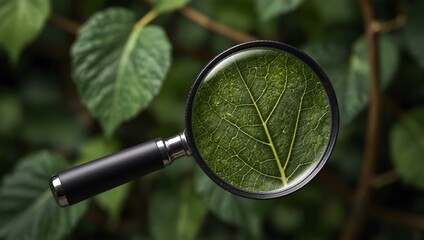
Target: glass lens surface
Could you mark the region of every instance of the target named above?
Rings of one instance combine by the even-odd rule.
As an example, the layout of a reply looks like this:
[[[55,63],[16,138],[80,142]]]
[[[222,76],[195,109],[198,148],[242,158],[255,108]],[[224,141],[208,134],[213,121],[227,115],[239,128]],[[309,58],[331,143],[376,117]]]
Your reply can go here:
[[[290,188],[309,176],[318,165],[328,146],[331,133],[331,111],[329,98],[322,82],[317,74],[308,64],[287,52],[271,48],[254,48],[239,51],[231,54],[217,63],[205,76],[198,87],[194,97],[191,115],[193,139],[198,153],[210,171],[208,172],[232,187],[246,192],[259,193],[268,193]]]

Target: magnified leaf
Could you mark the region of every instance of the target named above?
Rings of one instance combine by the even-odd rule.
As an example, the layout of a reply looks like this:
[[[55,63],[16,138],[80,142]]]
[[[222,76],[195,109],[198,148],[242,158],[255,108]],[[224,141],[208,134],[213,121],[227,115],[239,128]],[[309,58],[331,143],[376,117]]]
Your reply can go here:
[[[193,133],[197,148],[210,169],[220,178],[239,189],[257,192],[277,190],[289,184],[298,181],[300,176],[309,174],[320,159],[327,146],[330,134],[330,121],[331,113],[329,101],[325,90],[316,74],[303,62],[291,55],[280,51],[263,49],[245,51],[227,59],[209,74],[200,86],[195,97],[192,116]]]
[[[142,28],[134,28],[136,17],[131,11],[119,8],[112,8],[96,14],[85,23],[72,49],[74,79],[83,102],[94,116],[99,119],[101,124],[107,135],[111,135],[115,129],[120,123],[133,117],[143,109],[147,107],[155,95],[159,92],[171,62],[170,53],[170,45],[164,32],[160,27],[150,26]]]
[[[421,173],[424,168],[424,161],[422,161],[424,153],[424,108],[420,107],[412,110],[404,115],[400,122],[397,123],[393,128],[390,134],[390,148],[393,162],[397,172],[406,183],[424,189],[424,175]]]
[[[34,0],[28,1],[8,0],[0,1],[0,43],[7,51],[12,61],[16,63],[22,50],[22,48],[35,38],[44,25],[44,23],[50,12],[50,0]]]
[[[48,186],[48,179],[54,173],[68,166],[61,157],[45,152],[35,153],[21,160],[14,172],[5,178],[0,188],[0,239],[60,239],[69,233],[84,213],[86,208],[86,203],[81,203],[76,205],[71,208],[61,209],[55,202]]]

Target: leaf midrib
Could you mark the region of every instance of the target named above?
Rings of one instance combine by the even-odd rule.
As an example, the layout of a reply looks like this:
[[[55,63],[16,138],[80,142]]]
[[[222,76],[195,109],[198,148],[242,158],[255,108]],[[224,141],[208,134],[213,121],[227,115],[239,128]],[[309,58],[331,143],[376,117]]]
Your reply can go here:
[[[285,170],[282,165],[278,155],[267,125],[267,121],[264,121],[262,114],[246,82],[246,81],[241,73],[240,69],[236,61],[234,61],[235,66],[240,76],[243,83],[246,88],[250,98],[253,104],[260,119],[265,132],[268,140],[269,141],[269,145],[272,151],[274,157],[276,161],[279,171],[281,175],[281,179],[284,187],[285,186],[287,185],[287,178],[285,172]],[[279,97],[278,101],[281,99]]]

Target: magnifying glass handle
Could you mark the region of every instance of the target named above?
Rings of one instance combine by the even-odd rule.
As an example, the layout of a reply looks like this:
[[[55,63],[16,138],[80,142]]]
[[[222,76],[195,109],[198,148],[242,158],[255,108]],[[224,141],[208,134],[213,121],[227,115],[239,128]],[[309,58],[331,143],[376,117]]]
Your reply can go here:
[[[64,207],[80,202],[103,192],[169,165],[178,157],[192,155],[188,147],[184,133],[182,133],[166,140],[158,139],[150,141],[98,159],[87,163],[58,173],[52,176],[50,180],[50,187],[55,199],[59,206]]]

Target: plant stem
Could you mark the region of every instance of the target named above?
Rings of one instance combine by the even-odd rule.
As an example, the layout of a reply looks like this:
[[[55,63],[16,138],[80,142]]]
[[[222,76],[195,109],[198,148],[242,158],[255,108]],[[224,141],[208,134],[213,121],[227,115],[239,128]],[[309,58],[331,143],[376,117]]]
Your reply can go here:
[[[206,16],[199,12],[189,7],[185,7],[180,9],[180,13],[185,17],[203,27],[221,35],[238,43],[256,40],[256,38],[248,34],[229,27],[221,23],[215,21]]]
[[[158,12],[154,9],[152,9],[148,12],[135,24],[134,29],[134,30],[139,31],[143,28],[158,16]]]
[[[370,67],[370,73],[369,77],[370,83],[370,104],[368,112],[368,121],[366,131],[366,135],[363,161],[358,185],[356,190],[351,213],[345,225],[341,235],[341,239],[356,239],[363,223],[366,217],[369,200],[371,197],[371,183],[377,158],[378,140],[379,110],[380,100],[379,85],[380,73],[379,68],[378,37],[378,33],[372,28],[372,24],[375,20],[374,11],[374,5],[372,0],[359,0],[359,2],[362,14],[368,47],[368,55]]]
[[[54,25],[68,33],[73,35],[77,35],[78,31],[79,31],[80,25],[76,22],[66,17],[59,15],[55,13],[52,13],[49,18],[49,22]]]

